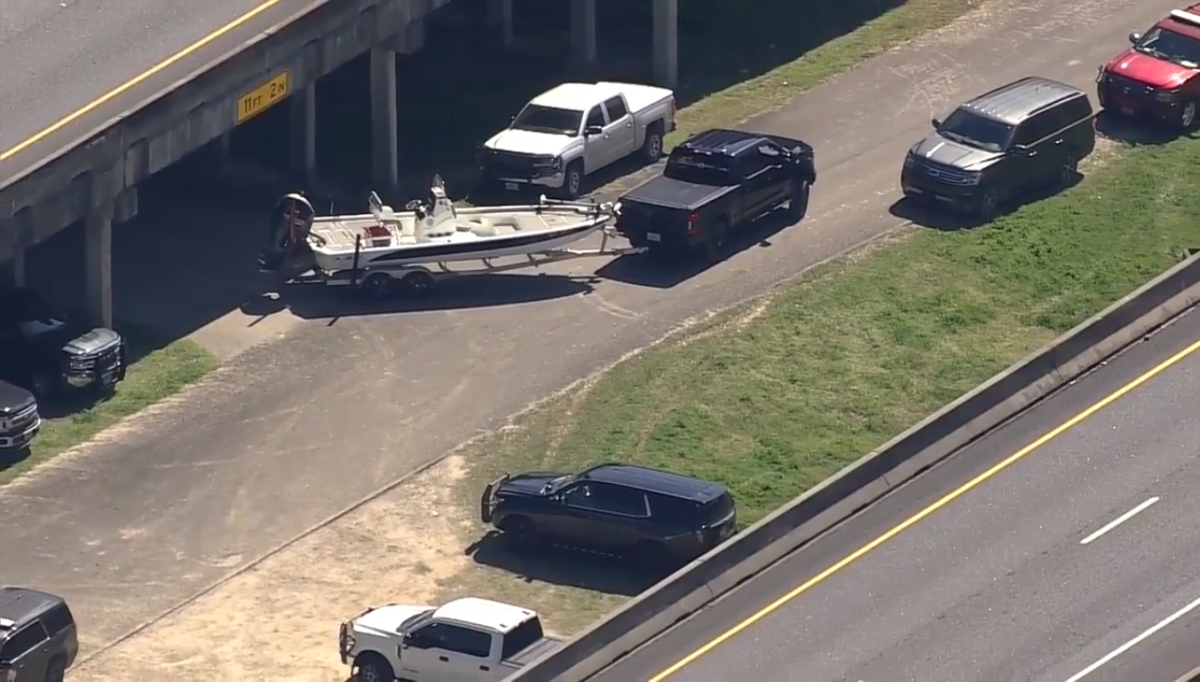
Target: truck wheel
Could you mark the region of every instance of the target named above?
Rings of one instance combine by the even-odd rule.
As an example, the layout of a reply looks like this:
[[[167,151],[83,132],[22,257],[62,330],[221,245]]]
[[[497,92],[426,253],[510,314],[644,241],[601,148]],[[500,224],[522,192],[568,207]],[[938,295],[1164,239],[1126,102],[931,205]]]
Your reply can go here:
[[[808,181],[804,180],[798,180],[793,182],[789,198],[789,203],[787,211],[789,217],[797,222],[806,216],[810,195],[810,185]]]
[[[389,663],[380,655],[373,652],[368,652],[359,656],[355,661],[357,672],[355,676],[356,682],[394,682],[396,678],[393,670]]]
[[[520,551],[534,548],[538,543],[538,536],[536,526],[530,519],[523,517],[512,517],[505,520],[502,526],[505,542],[510,548]]]
[[[655,123],[648,126],[641,152],[644,161],[647,165],[656,163],[661,158],[663,151],[663,128],[661,123]]]
[[[1186,132],[1191,130],[1197,124],[1197,103],[1193,101],[1185,104],[1180,114],[1180,118],[1179,123],[1182,130]]]
[[[563,184],[559,191],[562,198],[569,200],[577,199],[581,195],[584,179],[584,170],[582,161],[576,161],[569,163],[564,172],[564,179]]]
[[[705,244],[705,254],[709,263],[715,263],[719,261],[726,255],[729,235],[731,231],[728,219],[722,216],[714,225]]]
[[[1078,176],[1078,160],[1074,153],[1068,152],[1066,156],[1062,159],[1057,180],[1058,184],[1061,188],[1069,188]]]
[[[999,213],[1000,209],[1000,198],[996,190],[990,188],[985,190],[980,199],[976,211],[976,217],[985,222],[989,222],[995,218]]]
[[[56,658],[49,663],[43,680],[46,682],[64,682],[65,676],[65,662],[60,658]]]
[[[369,299],[378,300],[385,298],[393,293],[395,286],[395,282],[391,276],[382,272],[370,273],[360,284],[359,287],[362,294]]]

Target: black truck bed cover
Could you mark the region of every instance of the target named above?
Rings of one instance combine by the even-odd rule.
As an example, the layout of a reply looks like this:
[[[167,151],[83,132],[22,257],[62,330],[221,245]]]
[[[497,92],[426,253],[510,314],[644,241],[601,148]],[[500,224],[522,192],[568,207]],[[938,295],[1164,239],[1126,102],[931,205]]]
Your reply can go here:
[[[694,210],[719,198],[737,189],[737,185],[717,186],[692,183],[659,176],[633,189],[622,197],[621,201],[645,204],[666,208],[685,210]]]

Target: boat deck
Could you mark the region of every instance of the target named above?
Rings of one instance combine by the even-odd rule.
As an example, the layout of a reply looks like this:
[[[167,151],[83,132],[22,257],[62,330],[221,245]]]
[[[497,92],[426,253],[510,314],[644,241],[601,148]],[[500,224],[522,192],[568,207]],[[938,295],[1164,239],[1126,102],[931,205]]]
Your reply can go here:
[[[560,213],[545,211],[541,213],[476,214],[460,214],[455,220],[455,232],[451,235],[433,238],[429,241],[457,242],[504,236],[519,233],[534,233],[558,228],[580,222],[581,215],[574,211]],[[361,238],[364,247],[371,246],[373,240],[387,241],[392,245],[415,244],[414,231],[415,217],[411,215],[397,215],[394,219],[381,222],[370,216],[335,219],[318,219],[314,222],[310,233],[325,242],[325,248],[354,250],[357,238]]]

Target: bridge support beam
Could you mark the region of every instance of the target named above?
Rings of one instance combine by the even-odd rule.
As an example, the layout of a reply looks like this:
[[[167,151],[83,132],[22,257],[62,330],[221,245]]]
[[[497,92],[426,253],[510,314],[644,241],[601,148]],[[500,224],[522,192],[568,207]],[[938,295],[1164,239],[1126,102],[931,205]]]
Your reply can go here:
[[[513,18],[513,0],[488,0],[487,12],[488,26],[498,34],[502,46],[506,48],[513,46],[515,42],[515,36]]]
[[[116,208],[114,202],[105,202],[100,205],[93,207],[86,220],[85,229],[86,288],[87,314],[93,324],[111,327],[113,314],[112,295],[112,227]]]
[[[396,52],[388,49],[374,47],[370,54],[372,149],[372,178],[378,190],[389,195],[394,194],[399,183],[398,164],[397,95]]]
[[[570,35],[572,59],[576,66],[585,67],[593,66],[598,58],[596,0],[571,0],[570,11]]]
[[[653,0],[653,68],[656,84],[665,87],[676,87],[678,80],[678,0]]]
[[[291,127],[291,137],[290,160],[293,173],[296,178],[311,188],[315,185],[317,161],[316,154],[316,90],[314,81],[292,96],[290,101]]]

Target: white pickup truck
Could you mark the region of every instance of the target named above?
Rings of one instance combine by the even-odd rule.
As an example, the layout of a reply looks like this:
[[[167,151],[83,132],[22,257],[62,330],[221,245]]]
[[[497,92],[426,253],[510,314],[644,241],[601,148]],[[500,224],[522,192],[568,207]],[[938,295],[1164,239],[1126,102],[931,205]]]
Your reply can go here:
[[[341,624],[339,636],[339,651],[343,664],[350,665],[353,679],[359,682],[489,682],[503,680],[524,665],[559,646],[558,641],[545,637],[538,614],[528,609],[479,598],[461,598],[439,607],[398,605],[394,604],[369,609]]]
[[[480,167],[486,181],[508,191],[544,187],[561,198],[574,199],[582,192],[585,177],[637,153],[647,164],[657,161],[662,154],[663,137],[675,127],[675,97],[672,90],[644,85],[609,82],[592,83],[565,83],[535,97],[514,118],[510,126],[484,143],[479,156]]]

